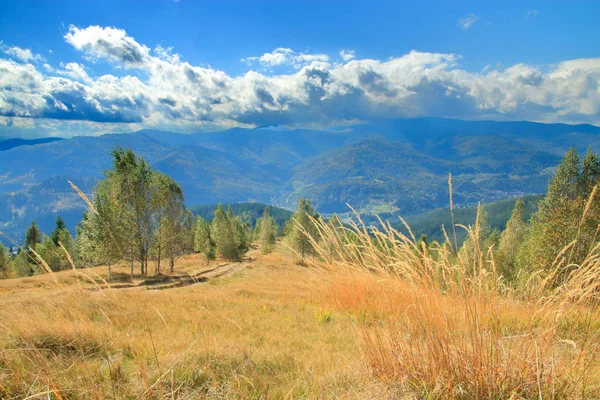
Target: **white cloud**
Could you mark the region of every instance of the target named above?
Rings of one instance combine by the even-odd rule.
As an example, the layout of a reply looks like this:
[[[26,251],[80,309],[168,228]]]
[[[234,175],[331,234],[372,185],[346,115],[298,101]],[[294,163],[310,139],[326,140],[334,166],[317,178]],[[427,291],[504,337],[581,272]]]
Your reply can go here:
[[[526,16],[528,18],[532,18],[537,16],[538,14],[538,10],[536,9],[532,9],[527,11]]]
[[[30,49],[24,49],[17,46],[5,46],[0,40],[0,50],[9,56],[17,59],[24,62],[37,61],[42,61],[44,60],[42,56],[38,54],[34,54]]]
[[[84,51],[90,59],[106,59],[110,62],[117,63],[129,68],[140,67],[148,60],[149,48],[136,42],[132,37],[128,36],[124,30],[110,27],[91,26],[87,28],[79,28],[71,24],[67,33],[64,37],[66,41],[78,50]]]
[[[355,58],[355,51],[353,50],[341,50],[339,53],[340,56],[344,62],[347,62]]]
[[[298,53],[289,48],[278,48],[269,53],[265,53],[260,56],[254,56],[242,58],[241,61],[251,65],[257,62],[264,68],[270,68],[280,66],[291,66],[298,69],[315,62],[328,63],[330,58],[325,54],[320,54]]]
[[[466,30],[470,28],[479,18],[479,17],[472,13],[461,18],[458,22],[458,25],[464,30]]]
[[[268,126],[272,125],[321,127],[380,118],[435,116],[475,119],[533,120],[551,122],[587,122],[600,124],[600,58],[568,60],[545,68],[518,63],[507,68],[486,66],[481,72],[469,72],[460,68],[460,56],[455,54],[412,52],[387,60],[346,58],[344,62],[331,64],[328,55],[303,53],[284,48],[245,60],[262,68],[235,77],[213,68],[193,65],[185,61],[170,48],[157,47],[153,50],[137,42],[123,31],[113,28],[90,27],[84,29],[72,28],[64,39],[93,59],[128,69],[118,75],[95,75],[93,68],[73,61],[56,68],[47,63],[41,66],[0,58],[0,116],[8,119],[28,118],[47,122],[38,129],[65,124],[81,129],[89,124],[91,133],[101,131],[101,126],[112,127],[122,124],[188,131],[214,128],[218,126]],[[288,67],[285,73],[272,73],[271,68]]]
[[[67,76],[73,79],[73,80],[88,83],[92,83],[92,81],[88,74],[84,65],[75,62],[71,62],[64,65],[63,70],[57,70],[53,72],[62,75]],[[43,66],[46,67],[47,63]]]

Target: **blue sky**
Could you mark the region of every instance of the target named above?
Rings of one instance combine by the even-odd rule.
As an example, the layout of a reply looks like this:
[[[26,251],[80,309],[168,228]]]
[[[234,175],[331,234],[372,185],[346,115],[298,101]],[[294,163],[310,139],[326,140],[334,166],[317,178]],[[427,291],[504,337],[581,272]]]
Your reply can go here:
[[[503,2],[263,1],[180,1],[36,1],[0,2],[0,136],[66,136],[129,131],[147,127],[186,132],[221,129],[233,126],[272,126],[323,128],[385,118],[433,116],[473,119],[497,119],[600,124],[600,51],[596,41],[600,34],[600,2],[507,1]]]

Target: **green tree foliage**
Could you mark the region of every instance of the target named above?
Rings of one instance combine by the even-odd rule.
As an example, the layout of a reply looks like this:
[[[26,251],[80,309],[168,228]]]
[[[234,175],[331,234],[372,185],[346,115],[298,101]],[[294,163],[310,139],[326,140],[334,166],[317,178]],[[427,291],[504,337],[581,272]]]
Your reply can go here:
[[[292,216],[293,225],[290,227],[289,238],[292,247],[300,254],[302,259],[304,259],[306,254],[312,254],[314,250],[313,246],[307,235],[314,237],[316,237],[316,230],[311,218],[319,218],[319,216],[314,209],[309,200],[302,198],[299,202],[297,209]]]
[[[524,245],[518,253],[517,262],[520,267],[530,270],[540,268],[551,269],[558,254],[576,238],[576,242],[564,254],[564,262],[568,264],[573,263],[577,264],[581,262],[596,239],[596,229],[600,220],[600,196],[596,195],[586,211],[586,206],[589,197],[600,176],[600,163],[597,156],[589,148],[585,155],[581,167],[579,154],[575,148],[571,148],[565,155],[550,184],[545,198],[540,202],[538,211],[533,216],[531,220],[531,228]]]
[[[13,275],[16,277],[25,277],[33,275],[37,268],[35,264],[31,263],[28,255],[26,251],[21,251],[13,261]]]
[[[51,234],[50,236],[55,245],[58,246],[59,238],[61,231],[66,230],[66,226],[64,222],[60,216],[58,216],[56,220],[56,225],[54,230]]]
[[[166,258],[169,262],[170,270],[174,269],[175,260],[181,255],[193,252],[193,215],[185,208],[183,190],[172,178],[165,174],[153,171],[152,184],[154,191],[151,198],[151,206],[153,223],[154,239],[152,245],[152,254],[156,266],[155,273],[161,273],[161,261]]]
[[[149,164],[142,157],[137,157],[130,149],[124,150],[118,146],[112,153],[114,163],[113,170],[107,171],[107,177],[111,180],[112,188],[116,195],[112,205],[123,218],[122,222],[132,234],[131,240],[128,244],[131,248],[132,259],[139,261],[141,274],[146,276],[148,269],[148,262],[152,243],[154,238],[152,213],[153,197],[155,190],[153,179],[153,172]]]
[[[211,237],[214,241],[217,254],[223,258],[233,260],[238,259],[240,255],[240,245],[235,222],[230,220],[228,215],[223,208],[222,204],[219,204],[216,211],[215,211],[213,220],[211,224]]]
[[[0,243],[0,277],[6,279],[11,272],[12,270],[12,261],[11,257],[8,252],[8,250],[4,247],[2,243]]]
[[[198,253],[202,253],[208,256],[211,252],[213,245],[210,234],[210,226],[202,216],[198,216],[196,220],[195,226],[194,237],[194,252]]]
[[[435,240],[442,243],[446,239],[442,230],[442,225],[448,230],[447,234],[452,235],[451,228],[451,218],[447,208],[432,211],[421,215],[407,217],[406,221],[415,235],[419,236],[425,233],[431,241]],[[497,229],[502,232],[506,227],[507,222],[510,218],[516,202],[517,198],[511,198],[484,204],[482,204],[482,209],[488,213],[488,222],[492,230]],[[455,217],[455,223],[466,226],[474,225],[477,217],[477,205],[471,207],[457,208],[453,210]],[[528,222],[532,215],[537,211],[539,202],[543,199],[544,195],[532,195],[521,198],[525,204],[525,218]],[[457,228],[457,239],[459,246],[463,243],[467,236],[466,230]],[[395,223],[391,220],[392,226],[405,235],[409,235],[408,231],[402,223]],[[376,219],[371,219],[367,216],[360,216],[367,225],[379,223]]]
[[[227,208],[227,217],[234,233],[235,237],[238,247],[238,257],[247,251],[249,247],[249,228],[248,224],[244,223],[240,217],[235,215],[233,209],[230,205]]]
[[[41,243],[41,233],[34,221],[32,223],[26,232],[25,239],[24,247],[26,250],[33,249],[35,250],[37,244]]]
[[[228,205],[223,205],[226,210],[230,205],[236,216],[237,216],[254,228],[256,227],[257,222],[263,215],[266,204],[258,203],[236,203]],[[270,216],[274,218],[278,227],[278,231],[290,218],[293,212],[274,206],[268,206],[269,210]],[[210,223],[214,215],[214,212],[217,208],[217,204],[211,205],[201,205],[192,207],[191,209],[196,216],[200,216]]]
[[[108,177],[98,183],[94,190],[92,200],[95,209],[84,212],[82,220],[77,228],[77,238],[76,243],[77,262],[79,267],[99,265],[107,265],[109,281],[111,277],[111,266],[121,259],[128,257],[131,261],[131,272],[133,276],[133,261],[134,257],[133,234],[128,227],[127,220],[124,215],[124,209],[117,206],[119,200],[117,196],[119,191]]]
[[[149,260],[154,259],[157,273],[161,272],[161,262],[166,259],[172,269],[177,258],[184,253],[193,251],[193,218],[184,205],[184,198],[182,189],[173,179],[166,175],[153,170],[143,158],[137,156],[130,150],[124,150],[118,147],[112,152],[113,160],[113,169],[105,171],[105,178],[95,186],[92,201],[95,209],[87,213],[79,226],[77,244],[80,255],[79,260],[94,264],[101,263],[114,263],[120,258],[129,258],[132,276],[134,261],[139,261],[141,275],[147,275]]]
[[[63,257],[64,253],[59,247],[55,245],[51,237],[44,235],[42,242],[36,246],[36,251],[39,255],[45,262],[50,268],[54,272],[62,270],[64,268]]]
[[[518,272],[516,261],[517,254],[520,247],[528,233],[528,225],[525,219],[525,202],[520,198],[516,203],[511,216],[507,224],[506,228],[501,235],[495,258],[496,265],[498,270],[507,282],[512,282],[515,278]]]
[[[267,254],[271,252],[273,248],[275,242],[275,238],[277,234],[277,225],[274,218],[270,216],[270,211],[269,207],[265,207],[262,217],[258,219],[256,225],[254,234],[254,238],[260,242],[262,246],[262,250],[263,254]]]

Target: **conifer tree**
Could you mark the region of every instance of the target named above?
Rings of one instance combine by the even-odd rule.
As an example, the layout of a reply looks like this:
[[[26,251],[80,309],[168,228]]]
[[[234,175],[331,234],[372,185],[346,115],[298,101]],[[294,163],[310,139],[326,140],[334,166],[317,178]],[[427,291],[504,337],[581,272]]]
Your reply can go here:
[[[215,243],[217,254],[223,258],[233,260],[239,258],[239,243],[237,239],[237,234],[232,223],[229,219],[227,214],[223,208],[222,204],[219,203],[217,210],[215,211],[213,220],[211,224],[211,236]]]
[[[62,261],[63,259],[62,254],[63,254],[62,250],[57,247],[50,236],[44,235],[41,243],[37,245],[35,250],[44,261],[49,267],[53,272],[59,271],[63,269],[63,265]]]
[[[564,255],[567,262],[577,264],[582,261],[594,240],[596,228],[600,219],[600,200],[597,195],[595,200],[587,211],[586,218],[582,220],[586,203],[593,186],[597,183],[600,164],[597,157],[591,151],[587,152],[583,162],[585,171],[581,171],[579,155],[575,148],[571,148],[565,155],[550,184],[545,198],[540,202],[538,211],[532,216],[530,230],[524,245],[518,253],[517,260],[519,267],[532,270],[539,268],[551,269],[557,255],[575,239],[575,244]]]
[[[26,232],[25,239],[24,247],[27,251],[31,248],[35,250],[37,244],[41,243],[41,233],[33,220],[32,223]]]
[[[513,211],[504,231],[502,232],[496,254],[495,260],[498,271],[508,282],[513,281],[518,272],[516,262],[516,258],[520,247],[526,238],[528,231],[528,226],[525,220],[525,205],[523,199],[518,199],[515,204]]]
[[[318,218],[318,215],[315,211],[309,200],[302,198],[299,202],[298,207],[292,216],[293,225],[292,225],[289,238],[292,246],[301,256],[302,260],[304,260],[306,254],[314,251],[313,246],[308,236],[316,237],[316,230],[311,218]]]
[[[199,215],[196,220],[195,226],[194,237],[194,252],[199,253],[203,253],[208,256],[210,252],[211,248],[210,225]]]
[[[58,246],[59,236],[61,231],[66,229],[66,226],[64,222],[60,216],[58,216],[56,220],[56,225],[54,230],[51,234],[50,236],[55,245]]]
[[[173,271],[175,260],[184,253],[193,251],[193,218],[185,207],[184,202],[183,189],[172,178],[165,174],[153,171],[152,176],[152,183],[151,210],[153,223],[154,239],[152,243],[152,253],[156,266],[155,273],[161,273],[161,261],[166,258],[169,262],[170,270]]]
[[[272,244],[274,243],[277,227],[274,218],[270,216],[270,211],[269,207],[265,207],[262,218],[258,219],[256,228],[258,232],[258,240],[266,244]]]
[[[7,278],[12,269],[12,261],[8,251],[3,245],[0,241],[0,275],[3,279]]]
[[[26,251],[21,251],[13,261],[13,275],[17,277],[25,277],[33,275],[37,267],[29,262],[29,257]]]

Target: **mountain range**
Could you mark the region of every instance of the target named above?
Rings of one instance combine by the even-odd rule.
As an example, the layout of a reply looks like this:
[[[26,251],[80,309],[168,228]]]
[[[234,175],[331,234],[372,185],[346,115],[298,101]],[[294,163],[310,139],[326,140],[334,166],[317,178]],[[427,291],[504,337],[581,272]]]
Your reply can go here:
[[[152,130],[59,140],[51,138],[34,143],[0,142],[0,230],[21,243],[26,226],[34,219],[45,233],[51,230],[57,215],[61,215],[72,232],[86,206],[68,184],[70,179],[87,194],[112,164],[110,152],[115,146],[128,147],[148,160],[154,168],[170,175],[183,186],[188,205],[247,202],[263,202],[293,210],[301,196],[309,198],[321,213],[348,212],[346,202],[362,213],[380,213],[391,215],[415,216],[448,205],[448,173],[452,173],[455,204],[459,207],[524,195],[543,193],[562,155],[573,145],[583,152],[589,146],[600,149],[600,128],[589,125],[546,124],[529,122],[468,121],[438,118],[390,120],[357,125],[329,131],[309,130],[231,129],[223,132],[184,134]]]

